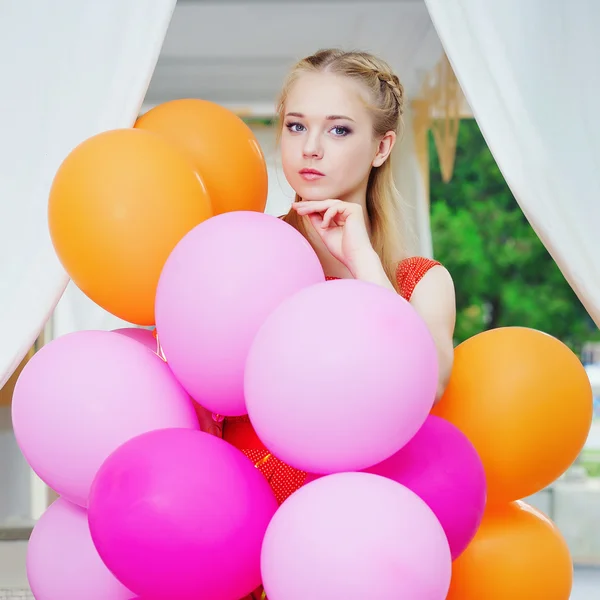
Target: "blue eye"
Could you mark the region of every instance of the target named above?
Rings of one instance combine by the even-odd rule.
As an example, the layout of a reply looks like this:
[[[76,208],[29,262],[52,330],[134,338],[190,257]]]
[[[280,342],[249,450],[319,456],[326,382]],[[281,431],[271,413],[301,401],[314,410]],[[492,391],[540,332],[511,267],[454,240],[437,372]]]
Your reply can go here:
[[[304,130],[304,126],[300,123],[296,122],[289,122],[291,123],[286,123],[286,126],[288,130],[294,133],[297,133]]]
[[[334,132],[335,137],[342,137],[346,136],[351,133],[351,131],[348,127],[342,126],[336,126],[330,131]]]

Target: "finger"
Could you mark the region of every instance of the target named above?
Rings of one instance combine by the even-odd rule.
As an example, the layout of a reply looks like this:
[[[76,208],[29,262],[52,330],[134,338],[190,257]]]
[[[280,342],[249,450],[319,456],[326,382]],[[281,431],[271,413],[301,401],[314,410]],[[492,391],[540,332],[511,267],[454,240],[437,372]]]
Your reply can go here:
[[[343,202],[339,200],[333,200],[312,201],[308,200],[304,200],[293,204],[293,208],[300,214],[309,214],[314,212],[318,212],[320,213],[324,212],[331,207],[337,204],[343,204]]]
[[[332,225],[337,226],[342,225],[335,220],[334,219],[338,216],[344,217],[344,207],[339,205],[335,205],[326,210],[323,216],[321,227],[326,229],[332,226]]]
[[[322,228],[322,215],[318,213],[312,213],[308,215],[308,217],[313,227],[318,230]]]
[[[299,215],[307,215],[313,213],[322,212],[326,210],[329,206],[324,206],[320,203],[314,202],[301,202],[294,205],[293,207]]]

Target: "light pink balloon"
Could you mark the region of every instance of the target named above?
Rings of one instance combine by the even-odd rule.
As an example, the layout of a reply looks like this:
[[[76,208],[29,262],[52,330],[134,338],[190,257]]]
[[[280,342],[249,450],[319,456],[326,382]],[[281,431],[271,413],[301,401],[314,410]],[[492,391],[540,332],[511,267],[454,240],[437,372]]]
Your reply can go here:
[[[211,218],[190,231],[177,245],[166,262],[158,284],[155,311],[158,335],[167,360],[177,378],[193,398],[207,409],[224,416],[237,416],[246,414],[243,389],[244,366],[249,348],[257,331],[268,315],[286,298],[305,287],[325,280],[324,274],[316,254],[301,234],[280,219],[257,212],[235,211]]]
[[[424,502],[404,486],[380,476],[364,473],[340,473],[320,478],[301,488],[283,503],[267,528],[261,555],[261,571],[268,600],[365,600],[445,600],[451,576],[451,559],[448,544],[441,525]]]
[[[86,510],[59,497],[44,513],[36,524],[29,541],[27,551],[27,577],[36,600],[129,600],[132,596],[132,592],[128,590],[112,575],[99,556],[94,546],[89,529]]]
[[[124,335],[141,343],[153,351],[156,352],[158,348],[157,341],[152,330],[135,327],[129,327],[127,328],[122,328],[113,330],[114,333],[118,333]]]
[[[124,328],[113,330],[113,332],[121,334],[131,338],[141,343],[154,352],[160,355],[161,348],[153,331],[140,328],[133,327],[129,328]],[[211,412],[194,402],[194,407],[196,411],[200,427],[203,431],[214,432],[216,425]]]
[[[407,443],[423,424],[433,404],[437,387],[438,368],[435,346],[425,324],[409,303],[384,287],[355,280],[339,280],[316,285],[301,291],[283,303],[270,315],[254,340],[246,366],[245,389],[249,417],[260,439],[274,455],[294,467],[312,473],[325,473],[360,470],[386,459]]]
[[[59,494],[81,506],[86,506],[90,486],[98,469],[107,456],[124,442],[142,433],[157,429],[176,427],[199,429],[199,423],[191,400],[173,376],[165,362],[143,345],[118,333],[101,331],[80,331],[60,337],[42,348],[28,363],[18,379],[13,396],[12,411],[13,426],[17,442],[27,461],[40,478]]]

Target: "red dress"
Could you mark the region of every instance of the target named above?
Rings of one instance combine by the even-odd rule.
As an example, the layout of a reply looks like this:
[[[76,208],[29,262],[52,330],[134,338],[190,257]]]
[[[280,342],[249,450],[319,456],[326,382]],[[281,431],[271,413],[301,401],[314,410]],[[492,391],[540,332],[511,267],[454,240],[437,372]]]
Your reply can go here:
[[[228,417],[224,419],[223,434],[224,439],[244,452],[268,480],[280,504],[304,484],[307,474],[288,465],[271,454],[262,443],[256,434],[247,416],[240,417]],[[403,260],[399,263],[397,271],[397,282],[400,295],[409,302],[417,284],[430,269],[440,263],[434,260],[422,257],[414,257]],[[327,276],[327,280],[333,280],[338,278]]]

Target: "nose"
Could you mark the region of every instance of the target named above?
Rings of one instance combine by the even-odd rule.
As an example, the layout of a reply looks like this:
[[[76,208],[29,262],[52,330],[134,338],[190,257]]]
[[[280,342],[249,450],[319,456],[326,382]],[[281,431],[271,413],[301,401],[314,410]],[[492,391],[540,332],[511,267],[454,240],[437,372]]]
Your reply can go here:
[[[319,135],[315,133],[314,135],[307,135],[305,138],[305,143],[303,147],[303,155],[305,159],[321,159],[323,155],[323,150]]]

